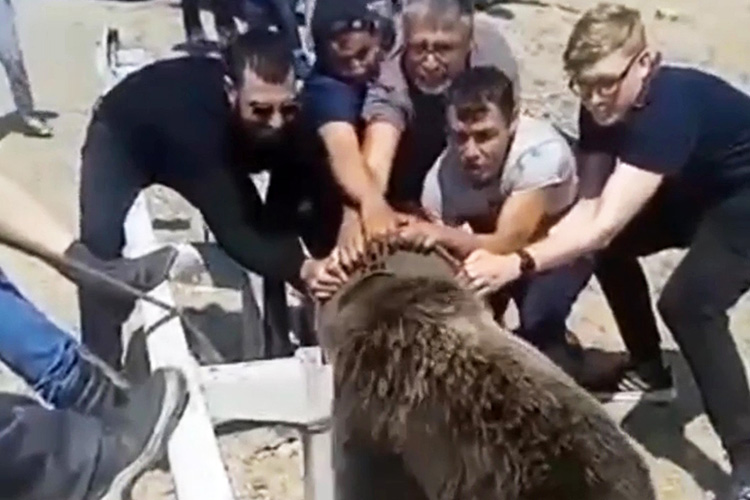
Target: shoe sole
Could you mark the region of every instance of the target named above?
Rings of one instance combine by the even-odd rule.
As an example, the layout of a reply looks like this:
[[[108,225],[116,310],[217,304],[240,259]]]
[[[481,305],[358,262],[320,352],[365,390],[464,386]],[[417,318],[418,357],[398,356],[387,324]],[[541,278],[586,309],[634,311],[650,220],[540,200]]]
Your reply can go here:
[[[184,378],[176,372],[167,372],[166,376],[164,405],[146,445],[139,456],[119,473],[112,482],[109,488],[100,500],[120,500],[130,497],[130,493],[135,483],[141,476],[159,462],[166,452],[166,444],[180,420],[188,403],[188,391]]]
[[[618,403],[626,402],[631,403],[637,403],[641,402],[659,404],[668,404],[674,402],[677,397],[677,392],[674,387],[669,389],[665,389],[647,392],[625,391],[611,393],[603,392],[593,392],[594,397],[602,402],[609,403],[611,402]]]

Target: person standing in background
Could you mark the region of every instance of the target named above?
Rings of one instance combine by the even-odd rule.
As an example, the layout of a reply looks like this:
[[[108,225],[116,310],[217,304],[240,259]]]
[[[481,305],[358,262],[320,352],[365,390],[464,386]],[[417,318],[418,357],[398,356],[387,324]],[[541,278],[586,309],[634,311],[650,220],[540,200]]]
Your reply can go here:
[[[0,0],[0,61],[5,69],[18,115],[22,122],[22,130],[25,135],[36,137],[50,137],[54,134],[51,128],[42,117],[34,113],[34,104],[28,77],[20,46],[15,23],[15,12],[10,0]]]

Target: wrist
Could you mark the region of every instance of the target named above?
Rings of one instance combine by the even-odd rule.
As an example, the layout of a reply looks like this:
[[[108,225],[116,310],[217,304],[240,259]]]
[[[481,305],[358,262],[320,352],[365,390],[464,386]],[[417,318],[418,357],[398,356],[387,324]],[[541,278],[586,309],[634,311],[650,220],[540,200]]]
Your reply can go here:
[[[345,225],[359,222],[359,214],[355,208],[349,206],[345,206],[343,213],[343,219],[342,223]]]
[[[516,261],[516,265],[514,267],[517,271],[519,277],[527,277],[535,273],[537,269],[537,263],[533,256],[524,248],[515,251],[512,255]]]
[[[316,262],[314,258],[306,258],[303,262],[300,269],[299,277],[303,282],[307,282],[311,275],[314,271],[314,267]]]
[[[388,206],[388,205],[384,197],[379,193],[372,193],[367,196],[363,197],[360,203],[360,212],[365,213],[376,211]]]

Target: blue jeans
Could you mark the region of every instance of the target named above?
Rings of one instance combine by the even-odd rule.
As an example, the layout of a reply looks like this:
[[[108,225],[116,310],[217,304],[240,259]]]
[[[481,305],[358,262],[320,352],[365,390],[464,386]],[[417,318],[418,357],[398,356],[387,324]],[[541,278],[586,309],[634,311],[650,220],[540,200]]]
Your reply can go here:
[[[492,300],[493,307],[497,313],[503,313],[508,299],[512,298],[516,304],[519,311],[520,324],[516,333],[530,343],[540,349],[544,349],[548,346],[565,342],[566,329],[566,321],[578,296],[593,274],[594,260],[590,257],[582,257],[568,264],[542,272],[514,283]]]
[[[25,380],[46,401],[59,408],[69,407],[75,402],[83,378],[79,350],[79,343],[70,335],[58,327],[25,298],[4,273],[0,270],[0,338],[0,359]]]

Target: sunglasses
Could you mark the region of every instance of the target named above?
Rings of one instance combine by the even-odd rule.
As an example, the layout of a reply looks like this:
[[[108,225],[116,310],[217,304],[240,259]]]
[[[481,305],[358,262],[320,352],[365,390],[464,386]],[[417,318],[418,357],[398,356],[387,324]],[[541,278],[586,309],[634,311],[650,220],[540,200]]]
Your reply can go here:
[[[270,121],[275,114],[279,113],[283,121],[288,122],[293,121],[298,115],[300,111],[300,104],[295,101],[288,101],[276,105],[267,103],[250,103],[249,107],[253,115],[258,119],[262,121]]]

